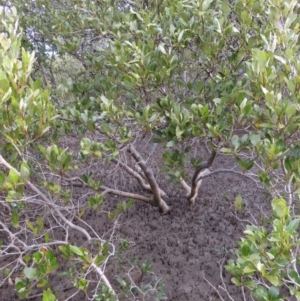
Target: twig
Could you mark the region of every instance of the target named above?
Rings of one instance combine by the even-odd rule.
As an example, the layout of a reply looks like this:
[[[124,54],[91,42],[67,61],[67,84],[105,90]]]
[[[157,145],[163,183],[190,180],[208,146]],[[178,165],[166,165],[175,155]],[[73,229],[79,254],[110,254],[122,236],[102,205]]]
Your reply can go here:
[[[102,185],[100,189],[104,190],[104,193],[111,193],[117,195],[122,196],[139,200],[143,201],[150,204],[153,204],[153,199],[149,197],[145,197],[141,195],[139,195],[132,193],[122,191],[110,188]]]
[[[204,174],[199,176],[199,180],[201,180],[212,175],[219,173],[232,173],[241,176],[245,177],[251,180],[256,184],[258,188],[263,189],[257,185],[257,181],[248,175],[244,173],[234,170],[236,168],[231,168],[233,169],[219,169],[212,171],[208,172],[210,173]]]
[[[224,258],[223,260],[220,261],[222,262],[218,262],[220,269],[220,277],[222,284],[222,286],[218,286],[225,291],[227,295],[230,299],[230,300],[235,301],[231,296],[228,291],[225,283],[223,278],[222,271],[224,262]]]
[[[205,277],[203,272],[203,278],[209,285],[218,295],[222,301],[226,301],[224,299],[216,287],[206,278]]]
[[[101,190],[103,190],[102,195],[105,195],[109,193],[117,195],[126,197],[143,201],[152,205],[153,204],[153,200],[151,197],[147,197],[140,195],[132,193],[122,191],[107,187],[103,185],[97,189],[92,189],[96,191]],[[81,182],[81,184],[72,183],[73,186],[76,187],[81,187],[86,186],[84,187],[92,188],[87,184],[82,180],[82,179],[78,177],[75,177],[70,179],[66,179],[64,180],[71,181],[77,180]]]
[[[244,286],[242,286],[241,289],[243,297],[243,300],[246,301],[247,301],[245,294]]]

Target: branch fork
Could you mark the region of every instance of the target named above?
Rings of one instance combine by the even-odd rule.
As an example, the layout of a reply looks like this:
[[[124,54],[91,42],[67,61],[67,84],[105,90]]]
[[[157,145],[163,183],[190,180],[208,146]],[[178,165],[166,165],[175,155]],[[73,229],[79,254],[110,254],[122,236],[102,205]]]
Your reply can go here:
[[[151,190],[153,196],[152,200],[150,204],[157,207],[165,214],[169,212],[170,208],[165,202],[162,198],[163,197],[161,196],[166,194],[160,189],[155,177],[153,171],[151,167],[147,165],[146,161],[144,160],[140,154],[132,144],[130,144],[128,150],[128,151],[137,163],[143,172]]]
[[[206,161],[202,162],[198,168],[195,171],[193,175],[192,180],[191,187],[186,183],[184,179],[180,180],[181,185],[186,192],[186,196],[190,206],[194,206],[195,204],[196,199],[198,195],[199,190],[202,183],[202,179],[207,176],[211,174],[211,168],[217,153],[216,150],[213,150],[210,155],[209,159]]]

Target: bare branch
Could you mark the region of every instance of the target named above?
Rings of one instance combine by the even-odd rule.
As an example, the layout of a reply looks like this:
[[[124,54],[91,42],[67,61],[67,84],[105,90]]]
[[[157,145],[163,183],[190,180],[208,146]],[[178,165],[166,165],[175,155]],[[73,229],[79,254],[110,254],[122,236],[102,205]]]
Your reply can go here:
[[[187,197],[190,203],[190,205],[194,205],[196,199],[198,195],[198,191],[204,178],[220,173],[231,173],[248,178],[249,179],[255,183],[258,188],[262,189],[263,188],[258,185],[258,181],[257,181],[252,177],[251,176],[241,172],[235,170],[235,168],[229,169],[218,169],[213,171],[209,168],[205,168],[200,171],[200,166],[195,172],[193,178],[196,177],[196,181],[193,180],[194,186],[192,184],[192,188],[186,183],[184,179],[180,179],[180,183],[183,189],[186,191]],[[203,166],[206,166],[207,162],[203,162],[206,164]],[[194,195],[193,193],[194,190]]]
[[[244,173],[237,171],[233,168],[231,169],[218,169],[213,171],[209,170],[209,173],[201,174],[199,176],[198,180],[201,180],[212,175],[219,173],[232,173],[241,176],[245,177],[251,180],[258,186],[256,180],[250,176]],[[259,186],[258,188],[260,188]]]
[[[186,183],[184,179],[181,179],[180,182],[181,186],[183,187],[186,192],[187,195],[189,195],[191,191],[191,190],[190,186]]]
[[[1,201],[0,204],[8,210],[9,214],[11,214],[11,210],[10,206],[5,203]]]
[[[170,208],[169,207],[161,197],[160,189],[155,178],[154,174],[152,170],[146,163],[143,159],[142,157],[132,144],[131,143],[128,150],[143,171],[151,188],[151,190],[153,194],[153,203],[151,203],[155,206],[157,206],[163,211],[161,212],[165,213],[169,212]]]
[[[101,190],[103,190],[102,195],[105,195],[109,193],[117,195],[134,199],[143,201],[152,205],[153,205],[153,200],[151,197],[147,197],[133,193],[123,191],[115,189],[110,188],[103,185],[97,189],[92,189],[96,191]],[[71,179],[66,179],[64,180],[71,181],[77,180],[81,182],[81,184],[72,183],[72,186],[77,187],[85,187],[83,186],[90,188],[90,186],[86,184],[83,180],[78,177],[75,177]]]
[[[47,205],[52,208],[61,219],[70,227],[84,234],[88,241],[92,239],[88,232],[83,228],[74,224],[67,219],[53,202],[33,184],[29,181],[26,181],[25,184],[29,189],[37,194],[43,201]],[[100,276],[106,286],[112,291],[115,296],[117,296],[111,285],[109,281],[104,274],[101,268],[92,263],[91,265]],[[2,222],[1,224],[4,229],[9,235],[12,241],[11,247],[17,248],[20,257],[19,259],[21,263],[23,262],[22,257],[22,251],[16,246],[13,243],[17,238],[15,234],[13,234]],[[0,155],[0,163],[9,169],[15,171],[20,177],[20,173],[12,166]],[[33,246],[24,246],[26,251],[33,250],[31,249],[40,246],[37,244]],[[48,245],[57,244],[66,244],[66,241],[56,241],[52,243],[48,243]],[[44,242],[43,246],[47,245]],[[24,245],[24,241],[23,244]]]
[[[219,273],[222,284],[222,285],[218,286],[225,291],[227,295],[230,299],[230,300],[235,301],[231,296],[228,291],[227,288],[227,287],[224,281],[222,273],[223,269],[223,266],[225,259],[222,259],[221,262],[218,262],[219,268],[220,266]],[[244,301],[246,301],[245,298]]]
[[[224,299],[217,288],[206,278],[205,277],[203,272],[203,278],[209,285],[218,295],[220,299],[220,300],[225,301]]]
[[[213,150],[208,160],[201,163],[194,173],[193,177],[192,178],[192,182],[189,194],[188,193],[187,198],[188,200],[190,205],[193,206],[198,195],[198,192],[201,185],[203,176],[210,173],[209,169],[212,165],[217,153],[216,150]]]
[[[152,204],[153,203],[153,199],[149,197],[145,197],[141,195],[136,194],[122,191],[110,188],[105,186],[101,186],[100,190],[101,189],[105,191],[104,192],[103,194],[111,193],[117,195],[126,197],[143,201],[147,203]]]
[[[111,161],[123,168],[125,171],[137,179],[142,187],[147,190],[152,192],[150,185],[146,183],[145,182],[144,178],[137,172],[126,164],[116,159],[112,159]],[[165,196],[167,194],[162,190],[160,188],[160,194],[161,196]]]
[[[116,297],[116,294],[111,285],[109,281],[106,277],[103,271],[93,262],[91,265],[97,272],[100,276],[104,283],[107,287],[108,288],[111,290],[112,290],[113,293]]]

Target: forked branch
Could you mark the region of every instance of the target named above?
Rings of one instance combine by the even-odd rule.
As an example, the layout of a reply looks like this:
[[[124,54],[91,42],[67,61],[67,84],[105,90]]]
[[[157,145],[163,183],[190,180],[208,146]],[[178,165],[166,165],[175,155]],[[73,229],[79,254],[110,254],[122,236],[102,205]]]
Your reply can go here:
[[[249,174],[244,174],[246,173],[242,172],[236,170],[237,166],[234,167],[230,169],[226,169],[222,168],[215,170],[212,171],[211,168],[212,165],[216,155],[216,151],[213,151],[208,161],[203,162],[197,169],[194,174],[192,180],[192,187],[190,187],[182,178],[180,181],[181,185],[184,189],[186,192],[187,198],[190,204],[190,205],[194,205],[196,199],[198,195],[198,191],[204,178],[220,173],[230,173],[238,175],[249,179],[255,183],[257,187],[257,188],[261,189],[263,188],[260,184],[259,186],[259,181]]]
[[[132,144],[131,143],[128,150],[129,152],[143,171],[152,191],[153,195],[153,200],[152,205],[155,206],[159,207],[160,209],[163,213],[167,213],[170,209],[169,207],[161,197],[161,191],[158,185],[156,180],[152,169],[147,164],[143,159],[142,157]]]
[[[118,165],[122,168],[129,174],[137,179],[142,187],[146,190],[148,191],[152,191],[151,188],[151,186],[145,182],[144,178],[137,172],[126,164],[116,159],[112,159],[112,163],[113,162],[117,165]],[[165,196],[167,194],[162,190],[160,188],[160,194],[161,196]]]
[[[187,194],[187,199],[190,205],[193,206],[198,195],[198,192],[202,182],[202,178],[207,175],[211,173],[210,169],[213,163],[217,153],[216,150],[213,150],[208,160],[201,163],[194,173],[192,179],[191,188],[182,178],[180,182],[182,186],[185,190]]]

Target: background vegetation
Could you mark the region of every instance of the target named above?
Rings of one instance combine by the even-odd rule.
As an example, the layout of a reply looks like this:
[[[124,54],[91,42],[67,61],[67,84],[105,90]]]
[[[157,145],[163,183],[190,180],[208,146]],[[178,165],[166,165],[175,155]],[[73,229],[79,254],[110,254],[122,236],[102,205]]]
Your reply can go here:
[[[235,256],[226,266],[234,284],[241,287],[245,301],[249,291],[255,300],[291,300],[291,295],[300,300],[298,211],[300,187],[299,151],[300,99],[299,3],[295,0],[241,0],[225,1],[221,0],[101,1],[49,1],[45,0],[25,1],[1,1],[0,66],[0,177],[2,215],[0,221],[1,230],[7,238],[1,242],[1,255],[7,262],[0,268],[3,274],[2,283],[12,281],[21,299],[27,297],[38,287],[44,301],[60,299],[52,291],[49,282],[62,257],[67,259],[76,272],[72,273],[74,288],[85,293],[88,300],[118,300],[121,295],[111,284],[105,275],[106,262],[115,255],[115,245],[98,233],[82,218],[87,208],[100,209],[107,193],[125,197],[128,201],[120,202],[114,211],[107,213],[112,220],[132,205],[132,200],[141,201],[157,207],[163,213],[168,213],[171,209],[164,199],[165,194],[147,160],[138,150],[136,142],[142,140],[150,144],[152,153],[159,147],[163,150],[161,171],[169,176],[171,185],[180,185],[185,190],[188,206],[194,206],[202,179],[216,173],[234,173],[250,178],[272,196],[273,217],[263,225],[254,224],[248,225]],[[113,164],[139,182],[145,193],[133,193],[105,185],[92,168],[89,173],[81,173],[82,164]],[[230,169],[212,169],[215,158],[221,153],[235,158],[237,164]],[[211,155],[205,162],[200,155],[192,158],[190,151],[196,142],[204,140]],[[72,187],[84,187],[89,189],[89,196],[85,204],[76,203],[72,198]],[[67,135],[81,139],[78,153],[62,147],[61,142]],[[68,232],[79,232],[86,240],[86,245],[78,245]],[[43,224],[46,218],[50,221],[50,229]],[[242,206],[242,199],[238,198],[234,205]],[[141,288],[136,294],[147,294]],[[127,290],[135,296],[130,285]]]

